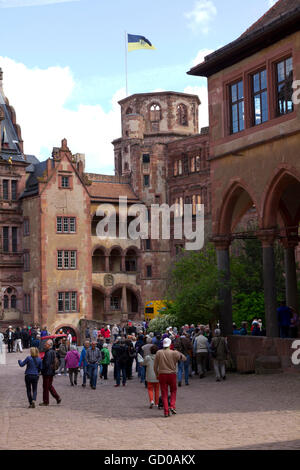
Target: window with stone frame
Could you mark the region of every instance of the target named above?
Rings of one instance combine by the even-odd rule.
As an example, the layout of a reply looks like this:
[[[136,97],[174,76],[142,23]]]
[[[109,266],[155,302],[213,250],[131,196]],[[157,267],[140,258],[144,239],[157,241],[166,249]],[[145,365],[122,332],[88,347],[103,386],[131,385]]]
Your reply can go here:
[[[181,103],[177,107],[177,123],[182,126],[187,126],[188,124],[188,114],[187,107],[186,105]]]
[[[58,313],[73,313],[78,311],[77,300],[77,292],[71,292],[58,292]]]
[[[150,107],[150,120],[152,123],[155,122],[159,122],[161,119],[161,108],[159,104],[157,103],[153,103]]]
[[[195,156],[192,156],[190,159],[190,172],[193,173],[195,172],[195,167],[196,169],[195,162]]]
[[[12,227],[12,251],[13,253],[17,253],[18,251],[18,228],[16,227]]]
[[[150,175],[144,175],[144,187],[149,187],[150,185]]]
[[[233,134],[243,131],[245,128],[245,120],[244,97],[244,87],[243,80],[241,80],[231,85],[230,86],[230,107],[231,127],[230,131],[232,135]]]
[[[23,303],[23,313],[30,313],[31,311],[31,301],[30,294],[24,294]]]
[[[121,310],[121,298],[116,296],[111,296],[110,299],[110,306],[111,310],[115,311],[117,310]]]
[[[147,265],[146,268],[146,277],[148,278],[152,278],[152,265]]]
[[[3,239],[2,244],[3,242],[2,246],[3,252],[4,252],[8,253],[10,248],[9,245],[9,228],[8,226],[4,226],[2,230]]]
[[[17,180],[11,180],[11,197],[12,201],[16,201],[17,199]]]
[[[201,154],[200,154],[196,156],[195,159],[195,166],[196,172],[199,172],[201,169]]]
[[[75,250],[58,250],[57,253],[57,269],[65,269],[69,270],[76,269],[77,267],[77,251]]]
[[[4,179],[2,182],[2,189],[3,191],[2,196],[4,200],[9,200],[9,180]]]
[[[178,160],[178,175],[182,175],[182,160],[180,160],[182,159]]]
[[[30,271],[30,254],[27,250],[26,253],[25,251],[23,255],[24,263],[24,271],[26,272]]]
[[[183,162],[183,173],[184,175],[188,175],[189,173],[189,160],[187,155],[184,155],[182,160]]]
[[[292,112],[294,108],[293,103],[292,97],[293,93],[293,61],[292,57],[290,57],[276,64],[277,95],[277,114],[280,116]]]
[[[253,117],[253,125],[255,126],[267,121],[268,119],[268,101],[267,78],[267,73],[266,68],[252,75],[252,95]]]
[[[30,225],[29,218],[24,218],[23,225],[23,236],[29,236],[30,234]]]
[[[173,164],[173,175],[176,176],[178,175],[178,162],[176,159]]]
[[[76,217],[64,217],[58,216],[56,219],[56,229],[57,233],[70,233],[68,234],[76,233]]]

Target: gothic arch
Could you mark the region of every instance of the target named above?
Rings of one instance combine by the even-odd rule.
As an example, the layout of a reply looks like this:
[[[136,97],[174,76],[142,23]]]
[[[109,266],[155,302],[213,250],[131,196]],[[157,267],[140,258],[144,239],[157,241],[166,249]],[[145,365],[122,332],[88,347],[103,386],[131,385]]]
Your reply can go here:
[[[217,224],[217,236],[230,235],[232,230],[247,211],[254,205],[257,207],[256,200],[252,195],[250,190],[244,182],[240,180],[237,180],[231,183],[224,196],[222,205],[217,216],[218,221]]]

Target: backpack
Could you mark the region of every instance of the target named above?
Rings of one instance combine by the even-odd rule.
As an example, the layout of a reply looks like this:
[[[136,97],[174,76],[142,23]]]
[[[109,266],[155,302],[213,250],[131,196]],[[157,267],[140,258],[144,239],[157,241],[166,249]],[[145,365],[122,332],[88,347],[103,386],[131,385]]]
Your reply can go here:
[[[58,370],[60,365],[60,361],[57,356],[55,352],[53,350],[54,354],[54,359],[52,363],[52,368],[54,371]]]
[[[104,349],[101,349],[100,353],[101,351],[101,361],[104,361],[105,359],[105,354]]]
[[[127,363],[128,359],[128,349],[126,347],[122,347],[122,350],[120,355],[118,359],[119,364],[124,366]]]
[[[217,357],[217,353],[219,346],[221,342],[221,338],[219,338],[219,341],[217,345],[215,346],[211,346],[211,353],[213,358],[216,358]]]

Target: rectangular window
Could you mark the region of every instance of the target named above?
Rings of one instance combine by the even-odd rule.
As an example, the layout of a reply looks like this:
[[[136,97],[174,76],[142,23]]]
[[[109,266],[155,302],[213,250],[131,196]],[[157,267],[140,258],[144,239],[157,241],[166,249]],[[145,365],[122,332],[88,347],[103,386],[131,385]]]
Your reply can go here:
[[[181,175],[182,175],[182,160],[178,160],[178,174]]]
[[[150,278],[152,277],[152,267],[153,266],[149,265],[146,267],[147,273],[147,277]]]
[[[11,199],[14,201],[18,200],[17,199],[17,182],[16,180],[12,180],[11,183]]]
[[[293,111],[293,103],[292,98],[293,90],[292,86],[293,80],[293,61],[292,57],[282,61],[277,64],[277,111],[279,116],[282,115],[287,114]]]
[[[3,227],[3,251],[5,252],[9,252],[9,227]]]
[[[64,188],[69,188],[70,186],[70,177],[66,176],[61,176],[61,187]]]
[[[252,76],[252,88],[253,100],[254,120],[253,125],[258,125],[268,120],[268,107],[267,84],[267,70],[262,70]]]
[[[64,233],[68,233],[69,231],[69,218],[63,218],[63,231]]]
[[[58,312],[60,313],[77,312],[77,293],[75,292],[59,292],[58,295]]]
[[[70,223],[69,227],[70,227],[69,229],[70,233],[75,233],[76,231],[76,219],[75,217],[71,217],[70,219]]]
[[[201,159],[200,155],[197,155],[195,158],[196,173],[197,172],[199,172],[201,168]]]
[[[120,298],[118,297],[112,297],[111,296],[110,301],[111,310],[120,310],[121,307],[120,302]]]
[[[12,252],[15,253],[18,251],[18,243],[17,239],[18,231],[17,227],[12,227]]]
[[[9,181],[7,180],[3,180],[3,198],[4,200],[8,200],[9,198]]]
[[[70,254],[70,265],[71,269],[76,269],[77,260],[76,259],[76,255],[77,255],[76,251],[71,251]]]
[[[57,268],[60,269],[76,269],[77,267],[77,252],[74,250],[70,251],[58,250],[57,253]]]
[[[143,154],[143,164],[149,164],[150,162],[150,155],[148,154]]]
[[[27,218],[25,218],[23,224],[23,235],[25,236],[29,236],[30,232],[29,223],[29,219]]]
[[[57,217],[57,231],[58,233],[62,233],[62,217]]]
[[[183,158],[183,172],[184,174],[188,174],[189,173],[189,169],[188,158],[189,157],[185,156]]]
[[[244,98],[243,81],[234,84],[230,86],[230,95],[231,117],[231,133],[233,134],[244,130],[245,126],[244,105]]]
[[[74,217],[57,217],[56,227],[57,233],[76,233],[76,218]]]
[[[30,298],[30,294],[24,294],[24,301],[23,312],[26,313],[30,313],[31,311],[31,305]]]
[[[25,252],[24,255],[24,271],[26,272],[30,271],[30,254],[29,252]]]
[[[149,187],[150,183],[150,176],[148,175],[144,175],[144,187]]]
[[[196,215],[196,195],[193,195],[192,198],[192,215]]]
[[[178,164],[177,159],[174,163],[174,176],[177,176],[178,174]]]
[[[195,172],[195,157],[192,157],[190,160],[190,169],[191,173]]]
[[[149,251],[150,249],[151,251],[151,241],[150,239],[146,239],[145,242],[145,250]]]
[[[57,254],[57,267],[60,269],[64,268],[63,267],[63,251],[58,251]]]

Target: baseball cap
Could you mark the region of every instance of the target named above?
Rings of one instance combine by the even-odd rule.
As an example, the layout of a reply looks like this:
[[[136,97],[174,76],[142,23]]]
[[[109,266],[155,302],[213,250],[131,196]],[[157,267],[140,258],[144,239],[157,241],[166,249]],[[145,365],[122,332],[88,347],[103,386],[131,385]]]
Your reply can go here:
[[[171,344],[171,340],[169,338],[165,338],[163,341],[163,346],[164,348],[168,348]]]

